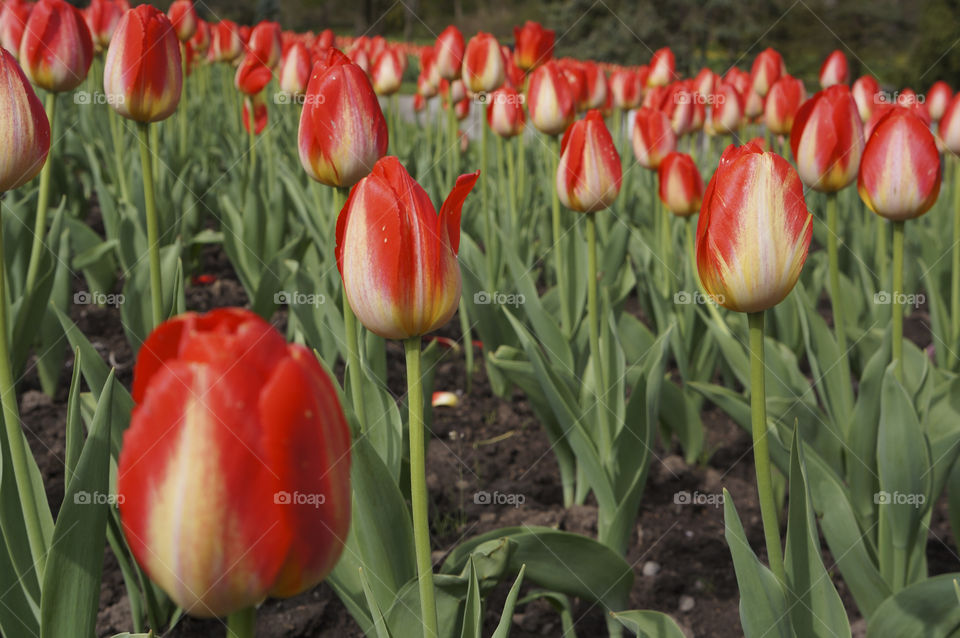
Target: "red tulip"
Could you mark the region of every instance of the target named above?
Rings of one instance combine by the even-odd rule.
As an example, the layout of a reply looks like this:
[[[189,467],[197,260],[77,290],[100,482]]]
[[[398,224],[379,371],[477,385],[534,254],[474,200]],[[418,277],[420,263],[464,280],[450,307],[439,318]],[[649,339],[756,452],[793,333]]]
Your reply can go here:
[[[742,70],[736,67],[731,67],[722,79],[722,83],[729,83],[736,87],[741,96],[745,96],[751,91],[751,79],[749,74]]]
[[[831,86],[839,84],[845,84],[848,82],[849,72],[847,59],[843,52],[839,50],[834,50],[827,58],[821,67],[819,76],[821,87],[825,89]]]
[[[201,56],[206,54],[209,48],[211,39],[211,32],[209,23],[203,20],[198,18],[197,23],[197,28],[193,36],[189,42],[190,46]]]
[[[529,71],[552,59],[555,40],[555,32],[545,28],[537,22],[527,21],[523,27],[514,27],[514,37],[515,41],[514,60],[517,66],[524,71]]]
[[[505,72],[504,63],[499,44],[494,36],[484,32],[478,32],[467,44],[463,60],[462,78],[466,87],[471,93],[491,92],[503,85],[505,78]]]
[[[57,92],[71,91],[81,84],[89,71],[93,55],[93,44],[90,32],[80,11],[63,0],[41,0],[34,7],[26,24],[24,34],[20,44],[19,61],[28,78],[36,85],[48,91]]]
[[[609,82],[613,100],[613,105],[618,108],[626,110],[635,108],[639,106],[643,91],[640,74],[630,69],[621,68],[612,73]]]
[[[548,135],[554,136],[564,132],[575,117],[575,97],[567,79],[556,61],[551,60],[533,71],[530,77],[527,96],[530,120],[538,130]]]
[[[676,136],[667,115],[661,111],[653,109],[642,108],[636,111],[632,136],[633,149],[638,163],[647,168],[653,170],[658,169],[663,157],[676,149]]]
[[[698,168],[690,155],[677,152],[672,152],[665,156],[660,164],[658,174],[659,180],[659,197],[666,207],[675,215],[685,217],[695,214],[699,209],[703,198],[704,184]]]
[[[607,76],[603,69],[597,64],[593,62],[585,62],[581,64],[586,80],[586,86],[587,98],[585,103],[586,109],[598,109],[602,107],[606,101],[609,90]]]
[[[232,62],[242,54],[244,44],[237,24],[228,20],[224,20],[211,25],[211,42],[209,51],[212,59],[219,62]]]
[[[302,164],[310,177],[328,186],[351,187],[371,171],[374,165],[387,152],[388,134],[386,122],[369,79],[359,66],[350,62],[345,55],[335,49],[329,49],[325,56],[316,61],[308,87],[299,127],[299,153]]]
[[[767,96],[764,113],[766,126],[772,133],[780,135],[789,135],[797,112],[806,98],[805,90],[802,80],[784,74],[771,88]]]
[[[947,150],[954,154],[960,154],[960,91],[949,102],[938,124],[938,132],[941,139]]]
[[[136,403],[118,462],[117,486],[123,530],[134,556],[147,573],[185,612],[199,616],[223,616],[257,604],[267,596],[288,597],[313,587],[331,571],[340,556],[350,523],[350,433],[332,382],[308,348],[286,344],[281,334],[251,311],[227,307],[202,315],[187,313],[160,324],[144,342],[134,371],[133,398]]]
[[[268,122],[268,110],[262,92],[254,95],[245,97],[243,101],[242,112],[242,121],[245,129],[249,134],[251,126],[251,121],[250,112],[252,106],[253,114],[254,135],[259,135],[263,132]]]
[[[525,83],[526,77],[525,72],[516,65],[509,48],[501,44],[501,51],[504,59],[505,75],[505,85],[515,89],[522,89]]]
[[[728,83],[723,83],[719,88],[714,96],[710,117],[708,132],[713,135],[735,135],[743,124],[744,116],[744,99],[733,85]]]
[[[167,15],[174,27],[178,39],[182,42],[186,42],[190,40],[196,32],[197,28],[198,18],[193,4],[193,0],[175,0],[169,7]]]
[[[933,122],[937,122],[942,118],[947,106],[953,97],[953,92],[949,85],[943,81],[936,81],[928,91],[925,102],[929,116]]]
[[[774,153],[765,152],[751,143],[740,147],[731,145],[724,151],[717,169],[707,187],[701,207],[697,230],[696,253],[699,276],[705,290],[718,303],[731,310],[749,313],[771,308],[785,298],[795,285],[807,256],[812,230],[812,217],[806,207],[802,184],[796,172],[786,160]]]
[[[575,111],[581,111],[586,108],[586,104],[589,97],[586,74],[579,61],[568,58],[558,60],[559,66],[565,77],[570,87],[574,97]]]
[[[303,95],[306,91],[310,76],[311,68],[311,61],[309,52],[303,42],[299,41],[293,43],[284,56],[281,65],[279,77],[279,84],[281,90],[292,95]]]
[[[17,57],[18,55],[26,23],[33,7],[31,3],[6,3],[0,11],[0,45]]]
[[[864,144],[863,127],[858,110],[848,87],[843,84],[837,84],[817,93],[803,104],[797,112],[791,134],[791,147],[799,173],[805,184],[821,192],[835,192],[849,185],[856,177]]]
[[[435,44],[435,50],[437,69],[440,77],[449,80],[460,78],[465,50],[464,38],[459,30],[454,26],[450,24],[438,37]]]
[[[471,100],[468,98],[464,98],[454,103],[454,110],[455,116],[458,121],[463,121],[469,116]]]
[[[391,95],[397,92],[400,88],[406,65],[406,59],[398,49],[386,48],[377,55],[371,69],[372,82],[375,92],[379,95]]]
[[[502,87],[492,93],[488,98],[487,119],[488,124],[493,131],[502,137],[507,138],[518,135],[523,131],[525,120],[523,105],[524,101],[523,96],[511,87]]]
[[[866,123],[871,117],[875,108],[879,101],[880,88],[876,79],[869,75],[863,75],[854,82],[852,89],[852,95],[856,103],[862,122]]]
[[[930,209],[938,197],[941,183],[941,163],[935,140],[926,123],[910,109],[902,107],[892,107],[877,124],[869,138],[863,152],[858,181],[858,192],[869,208],[879,215],[891,221],[902,221],[919,217]]]
[[[422,94],[418,92],[413,97],[413,110],[418,113],[423,111],[427,107],[426,98]]]
[[[585,118],[572,124],[564,135],[561,146],[561,155],[556,177],[556,185],[560,200],[566,207],[579,212],[590,213],[606,209],[612,205],[620,191],[622,176],[621,160],[599,110],[589,110]]]
[[[782,57],[778,52],[771,48],[767,48],[756,57],[751,72],[751,89],[761,97],[765,97],[774,84],[784,72],[784,65]]]
[[[676,77],[675,68],[675,57],[672,51],[668,46],[655,51],[651,59],[650,65],[650,73],[647,79],[647,86],[664,86],[674,81]]]
[[[420,73],[417,80],[417,93],[427,98],[434,97],[437,93],[439,89],[439,78],[435,61],[435,52],[430,48],[422,53],[420,59]]]
[[[747,92],[744,98],[744,116],[749,120],[755,120],[762,116],[765,110],[765,98],[759,94],[752,90]]]
[[[702,68],[694,80],[693,85],[696,92],[703,96],[710,96],[715,93],[721,82],[719,76],[708,68]]]
[[[91,35],[94,45],[98,52],[107,48],[120,20],[124,16],[124,11],[121,6],[112,0],[93,0],[83,14]]]
[[[318,52],[321,52],[334,46],[335,42],[335,34],[331,29],[327,28],[318,34],[311,48],[311,55],[316,56]]]
[[[260,58],[251,51],[246,54],[237,69],[235,76],[235,84],[236,88],[246,95],[251,96],[260,93],[269,83],[272,78],[272,72],[271,68],[262,62]]]
[[[687,88],[684,82],[675,82],[669,86],[663,96],[660,108],[667,114],[671,121],[671,126],[678,137],[690,132],[694,113],[693,101],[695,96]]]
[[[355,186],[338,218],[336,230],[336,259],[343,281],[345,295],[356,316],[371,332],[388,339],[404,339],[428,333],[444,325],[456,311],[461,293],[460,269],[457,260],[460,235],[460,219],[462,204],[476,182],[479,172],[459,177],[454,188],[437,214],[426,192],[407,172],[397,158],[389,156],[379,160],[370,174]]]
[[[252,55],[261,63],[270,69],[274,69],[280,61],[282,53],[282,38],[280,25],[276,22],[264,21],[258,24],[251,30],[248,42],[248,56]]]
[[[0,156],[0,193],[12,190],[31,180],[39,173],[45,162],[49,151],[51,133],[49,123],[43,107],[12,54],[5,49],[0,48],[0,121],[0,138],[5,142],[4,151]]]

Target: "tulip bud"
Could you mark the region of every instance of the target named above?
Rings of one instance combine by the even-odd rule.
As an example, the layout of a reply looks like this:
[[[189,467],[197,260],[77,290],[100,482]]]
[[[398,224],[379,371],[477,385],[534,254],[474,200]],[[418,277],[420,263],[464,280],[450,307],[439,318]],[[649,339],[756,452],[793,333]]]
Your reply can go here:
[[[0,139],[4,140],[4,151],[0,157],[0,193],[12,190],[31,180],[39,173],[45,162],[49,151],[51,133],[49,123],[43,107],[12,54],[5,49],[0,48],[0,121]]]
[[[530,71],[553,58],[553,45],[557,35],[550,29],[544,29],[539,22],[532,22],[528,20],[522,27],[513,27],[513,39],[515,48],[513,54],[514,63],[525,71]]]
[[[960,91],[949,102],[938,124],[938,133],[946,149],[954,154],[960,154]]]
[[[328,49],[326,55],[315,62],[310,81],[307,88],[306,103],[302,111],[299,128],[299,154],[302,165],[311,178],[328,186],[351,187],[371,171],[374,165],[386,152],[388,144],[387,124],[369,79],[360,67],[350,62],[345,55],[335,49]]]
[[[176,110],[182,91],[182,75],[180,46],[171,22],[163,13],[149,5],[141,5],[125,14],[118,26],[107,52],[104,70],[104,89],[111,107],[124,117],[141,122],[156,122],[167,118]]]
[[[311,68],[311,61],[309,53],[304,43],[298,41],[292,45],[284,56],[281,65],[279,80],[280,90],[292,95],[301,95],[305,93],[310,76]]]
[[[632,140],[633,149],[638,163],[648,169],[654,170],[658,169],[663,157],[676,149],[676,136],[667,115],[661,111],[647,108],[641,108],[635,112]]]
[[[502,137],[509,138],[518,135],[523,131],[525,120],[523,105],[523,97],[514,89],[510,87],[501,87],[488,97],[487,120],[488,124],[493,131]]]
[[[672,51],[669,47],[664,47],[656,51],[651,58],[650,67],[650,73],[647,79],[647,86],[665,86],[675,80],[675,57]]]
[[[626,110],[635,108],[639,106],[643,91],[639,73],[629,69],[620,68],[612,73],[610,79],[610,91],[612,92],[613,104],[615,107]]]
[[[251,109],[253,112],[252,122],[254,135],[260,135],[265,128],[268,122],[268,109],[262,93],[258,93],[251,96],[246,96],[243,101],[242,114],[242,121],[245,129],[249,134],[251,127]]]
[[[767,127],[772,133],[780,135],[789,135],[793,125],[796,114],[802,104],[806,99],[804,86],[802,80],[788,75],[784,75],[774,83],[767,95],[765,107],[765,122]]]
[[[134,371],[133,398],[136,403],[118,461],[117,488],[122,526],[133,555],[146,572],[185,612],[199,617],[224,616],[260,603],[266,596],[289,597],[313,587],[331,571],[340,556],[350,522],[350,433],[332,382],[309,349],[285,342],[280,332],[250,311],[227,307],[202,315],[187,313],[160,324],[143,344]]]
[[[841,50],[835,50],[826,59],[820,69],[820,85],[824,89],[834,85],[841,84],[845,85],[848,81],[849,74],[847,58]]]
[[[556,177],[556,185],[560,200],[566,207],[579,212],[592,213],[609,208],[619,194],[622,177],[621,161],[610,134],[599,111],[594,109],[588,112],[585,118],[572,124],[565,134],[561,144],[561,154]]]
[[[568,81],[556,61],[552,60],[536,68],[531,74],[527,92],[528,108],[531,122],[542,133],[553,136],[563,133],[575,117],[575,97]]]
[[[939,122],[945,111],[953,96],[952,90],[946,82],[942,81],[937,81],[932,85],[927,94],[925,102],[929,116],[933,122]]]
[[[587,98],[585,103],[586,109],[598,109],[602,107],[606,101],[609,90],[607,78],[603,69],[597,64],[593,62],[584,62],[581,66],[585,73]]]
[[[444,325],[456,311],[461,293],[460,269],[457,260],[460,235],[460,219],[462,204],[476,182],[479,172],[459,177],[454,188],[437,214],[426,192],[407,172],[397,158],[389,156],[379,160],[370,174],[355,186],[338,218],[336,230],[336,259],[343,281],[345,295],[356,316],[371,332],[388,339],[403,339],[425,334]]]
[[[439,76],[443,79],[452,80],[460,78],[465,49],[464,39],[460,31],[454,26],[450,24],[438,37],[435,44],[436,63]]]
[[[866,123],[871,117],[876,106],[879,102],[880,87],[876,79],[869,75],[865,75],[857,79],[854,83],[852,89],[852,95],[858,108],[858,112],[863,123]]]
[[[718,167],[706,189],[698,222],[696,244],[697,267],[704,290],[718,303],[731,310],[749,313],[767,310],[783,300],[795,285],[807,256],[812,230],[812,217],[806,207],[802,184],[796,172],[788,162],[777,154],[765,152],[752,143],[738,147],[731,145],[724,151]]]
[[[406,64],[406,60],[397,49],[387,48],[378,54],[374,61],[371,71],[372,81],[375,92],[379,95],[387,96],[395,93],[400,89]]]
[[[282,37],[280,25],[275,22],[263,21],[256,25],[251,31],[248,43],[248,55],[252,55],[261,63],[272,70],[276,67],[280,60],[282,52]]]
[[[767,48],[756,57],[751,72],[751,89],[761,97],[766,97],[773,85],[780,77],[783,72],[784,65],[782,57],[778,52],[771,48]]]
[[[671,152],[661,162],[658,173],[659,181],[659,197],[666,207],[674,214],[681,217],[685,217],[695,214],[700,208],[704,190],[704,184],[699,171],[691,156],[685,153]]]
[[[941,163],[935,140],[926,123],[909,109],[902,107],[892,107],[876,125],[864,148],[858,181],[859,194],[868,207],[880,216],[892,221],[903,221],[921,216],[930,209],[938,197],[941,183]]]
[[[735,135],[739,130],[744,120],[744,99],[732,84],[724,83],[719,88],[714,97],[714,104],[711,110],[709,126],[709,132],[713,135]]]
[[[73,90],[83,82],[89,70],[93,55],[93,44],[89,29],[80,11],[63,0],[41,0],[32,8],[20,45],[19,60],[27,77],[36,85],[50,92],[64,92]]]
[[[468,98],[464,98],[454,103],[454,110],[455,116],[458,121],[463,121],[469,116],[471,100]]]
[[[719,77],[710,68],[702,68],[694,80],[694,88],[696,92],[703,96],[710,96],[715,93],[720,83]]]
[[[186,42],[190,40],[196,32],[198,19],[192,0],[175,0],[169,7],[167,15],[173,25],[177,37],[180,42]]]
[[[586,74],[579,61],[568,58],[558,60],[559,67],[566,78],[571,89],[574,98],[575,110],[580,111],[584,110],[589,97]]]
[[[744,103],[744,115],[746,119],[753,121],[763,115],[765,108],[765,98],[751,89],[745,96]]]
[[[501,86],[505,80],[505,72],[504,63],[499,44],[491,34],[479,31],[467,44],[463,60],[462,78],[467,89],[472,93],[491,92]]]
[[[243,53],[244,44],[237,24],[228,20],[224,20],[211,25],[211,42],[209,52],[213,61],[224,62],[232,62]]]
[[[89,6],[83,14],[91,35],[95,48],[98,52],[107,48],[124,12],[120,5],[112,0],[93,0]]]
[[[751,79],[749,74],[742,70],[736,67],[732,67],[722,79],[721,83],[728,83],[733,85],[744,99],[751,90]]]
[[[29,18],[33,5],[25,3],[6,3],[0,11],[0,45],[16,57],[18,55],[26,24]]]
[[[675,82],[669,86],[663,96],[660,108],[670,118],[672,128],[678,137],[690,132],[694,113],[693,101],[695,96],[688,90],[685,82]]]
[[[255,95],[261,92],[269,83],[273,75],[270,67],[263,63],[259,57],[250,50],[244,57],[237,69],[235,76],[235,87],[247,96]]]
[[[856,177],[864,144],[863,127],[856,105],[846,85],[838,84],[817,93],[803,104],[797,112],[791,132],[791,147],[799,173],[805,184],[821,192],[836,192],[850,184]]]

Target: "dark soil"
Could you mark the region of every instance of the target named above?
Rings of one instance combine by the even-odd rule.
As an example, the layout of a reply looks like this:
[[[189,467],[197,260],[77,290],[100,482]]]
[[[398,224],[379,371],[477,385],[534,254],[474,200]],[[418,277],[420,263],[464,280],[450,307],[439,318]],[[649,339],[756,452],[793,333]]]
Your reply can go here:
[[[690,636],[741,637],[735,575],[723,534],[722,506],[675,504],[675,495],[681,490],[717,498],[724,486],[732,494],[752,546],[762,552],[763,535],[754,485],[750,437],[720,411],[708,406],[703,415],[710,457],[705,465],[688,466],[673,446],[658,445],[627,559],[637,575],[631,595],[631,608],[662,610],[675,618]],[[548,442],[524,396],[517,391],[506,401],[493,395],[481,365],[473,379],[473,391],[454,408],[437,408],[427,462],[435,558],[440,561],[446,552],[470,536],[509,525],[543,525],[595,537],[596,507],[590,504],[564,509],[558,469]],[[41,469],[51,506],[57,511],[63,498],[64,433],[66,393],[73,364],[69,355],[58,394],[52,400],[40,392],[35,370],[27,370],[21,385],[21,409],[30,445]],[[287,600],[268,600],[258,611],[258,637],[351,637],[363,635],[328,585],[322,584],[311,591]],[[108,363],[116,367],[119,380],[129,387],[132,376],[132,355],[115,308],[73,306],[72,318]],[[211,281],[192,281],[187,288],[188,308],[200,311],[227,305],[244,305],[247,297],[223,254],[207,248],[200,260]],[[110,550],[106,549],[97,634],[105,638],[132,629],[129,606],[119,568]],[[935,573],[956,570],[960,561],[942,502],[933,516],[929,550],[930,568]],[[512,637],[559,636],[559,617],[549,605],[539,600],[517,609]],[[603,610],[586,601],[575,601],[576,632],[581,636],[606,636]],[[435,390],[461,391],[465,386],[465,366],[461,356],[447,356],[439,365]],[[221,621],[184,618],[168,635],[173,638],[207,638],[225,635]],[[473,497],[479,490],[524,496],[521,506],[476,504]],[[390,349],[391,390],[403,391],[402,352]],[[508,584],[500,586],[489,599],[487,630],[496,624]],[[848,592],[835,577],[852,618],[858,617]],[[455,319],[442,333],[457,338]],[[916,333],[915,340],[923,346],[930,338]],[[834,563],[825,553],[828,569]]]

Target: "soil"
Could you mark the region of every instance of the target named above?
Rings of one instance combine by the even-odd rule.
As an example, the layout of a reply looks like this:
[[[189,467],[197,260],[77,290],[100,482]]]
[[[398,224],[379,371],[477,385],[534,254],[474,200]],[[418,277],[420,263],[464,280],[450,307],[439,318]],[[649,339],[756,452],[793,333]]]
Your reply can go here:
[[[680,490],[716,497],[724,486],[732,494],[752,546],[762,553],[763,536],[753,477],[750,437],[719,410],[708,405],[703,415],[710,458],[702,465],[688,466],[674,446],[658,444],[627,559],[636,573],[630,608],[660,610],[674,617],[688,636],[741,637],[736,579],[723,534],[723,509],[717,505],[680,505],[673,501]],[[469,536],[510,525],[542,525],[595,537],[596,506],[590,504],[564,509],[557,465],[549,444],[523,394],[516,390],[507,401],[493,395],[481,365],[473,377],[473,391],[452,408],[436,408],[427,462],[434,550],[437,559]],[[60,388],[52,399],[41,393],[35,371],[29,368],[21,384],[21,411],[30,445],[42,473],[51,507],[57,511],[63,498],[64,423],[67,387],[72,369],[72,353],[63,371]],[[266,601],[258,612],[258,636],[265,638],[362,637],[362,633],[329,586],[324,584],[291,599]],[[115,307],[72,306],[72,318],[106,361],[117,368],[118,379],[128,387],[132,377],[132,356]],[[200,257],[201,271],[212,277],[187,283],[187,306],[202,312],[214,307],[246,304],[246,296],[224,255],[209,247]],[[129,606],[118,565],[109,548],[105,548],[105,561],[96,635],[106,637],[132,629]],[[954,538],[941,501],[933,517],[928,551],[931,573],[954,571],[960,567]],[[546,602],[536,601],[516,609],[513,638],[561,635],[559,616]],[[604,612],[589,602],[575,601],[575,628],[579,636],[606,636]],[[174,638],[206,638],[225,635],[221,621],[183,618],[167,636]],[[440,363],[435,390],[461,391],[466,385],[463,357],[448,356]],[[474,504],[473,495],[479,490],[524,495],[522,506]],[[390,347],[389,356],[391,388],[399,394],[403,387],[402,349]],[[485,635],[496,625],[508,585],[502,585],[489,597]],[[908,332],[921,346],[929,342],[929,335],[919,334],[919,318],[908,322]],[[852,620],[858,617],[848,591],[834,574]],[[458,322],[454,318],[441,334],[456,338]],[[854,635],[863,635],[863,621],[856,622]],[[282,326],[286,317],[279,312],[274,322]],[[828,569],[834,563],[825,552]]]

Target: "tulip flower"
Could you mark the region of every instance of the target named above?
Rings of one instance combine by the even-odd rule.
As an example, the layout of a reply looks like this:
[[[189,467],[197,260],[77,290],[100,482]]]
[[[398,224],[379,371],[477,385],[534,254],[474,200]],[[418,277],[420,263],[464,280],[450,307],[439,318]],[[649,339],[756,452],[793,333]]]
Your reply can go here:
[[[253,96],[261,92],[269,83],[272,78],[272,71],[270,67],[263,63],[259,57],[252,52],[248,52],[244,57],[237,69],[234,82],[237,89],[248,96]]]
[[[690,155],[677,152],[670,152],[663,160],[658,168],[659,186],[659,196],[664,205],[675,215],[681,217],[688,217],[699,211],[703,196],[704,184],[698,168]]]
[[[313,179],[329,186],[350,188],[371,171],[374,165],[386,152],[388,144],[387,124],[369,79],[359,66],[350,62],[345,55],[331,48],[325,57],[315,62],[301,116],[298,135],[300,160],[308,175]]]
[[[552,59],[555,40],[555,32],[545,28],[537,22],[527,21],[523,27],[514,27],[514,38],[515,42],[514,61],[519,68],[528,72]]]
[[[242,109],[242,120],[244,128],[248,133],[251,133],[251,122],[253,123],[253,127],[252,131],[253,135],[260,135],[265,128],[268,122],[268,109],[262,93],[244,97]]]
[[[196,32],[197,28],[198,18],[193,4],[193,0],[175,0],[169,7],[167,15],[174,27],[176,35],[180,42],[186,42],[190,40]]]
[[[585,72],[587,97],[585,105],[587,109],[601,109],[606,101],[609,90],[607,77],[603,69],[597,64],[593,62],[584,62],[581,66]]]
[[[938,130],[939,136],[947,150],[954,155],[960,155],[960,92],[957,92],[949,102],[943,114],[938,123]]]
[[[211,41],[209,53],[213,61],[226,62],[232,62],[242,55],[244,44],[237,24],[228,20],[224,20],[211,25]]]
[[[491,129],[500,136],[506,138],[513,137],[520,134],[524,129],[525,119],[523,105],[523,97],[515,89],[508,87],[501,87],[488,97],[487,122]]]
[[[621,161],[599,110],[591,110],[585,118],[574,123],[564,135],[561,145],[561,156],[556,176],[556,184],[560,200],[566,207],[579,212],[590,213],[609,208],[619,194],[622,176]]]
[[[765,106],[765,98],[751,89],[745,96],[744,101],[744,117],[751,121],[755,120],[764,114]]]
[[[13,3],[7,2],[0,11],[0,46],[12,53],[15,57],[19,55],[19,50],[26,24],[32,9],[34,5],[26,3]],[[99,0],[103,3],[108,0]]]
[[[575,110],[580,111],[586,108],[586,104],[589,97],[586,74],[579,61],[565,58],[557,61],[561,69],[568,82],[574,97]]]
[[[845,85],[848,81],[849,74],[847,58],[843,52],[839,50],[834,50],[826,59],[821,67],[819,76],[821,88],[825,89],[831,86],[841,84]]]
[[[502,85],[505,79],[505,72],[504,63],[499,44],[494,36],[484,32],[478,32],[467,44],[463,60],[462,78],[466,87],[471,93],[491,92]]]
[[[751,75],[736,67],[732,67],[722,78],[721,83],[729,83],[736,87],[738,91],[742,96],[746,96],[751,91]]]
[[[406,60],[398,49],[386,48],[378,54],[373,63],[371,71],[373,88],[378,95],[388,96],[396,93],[400,88],[406,64]]]
[[[672,51],[669,47],[665,47],[654,52],[649,65],[650,71],[647,81],[647,86],[665,86],[674,81],[676,76],[675,69],[675,57]]]
[[[625,110],[636,108],[639,106],[643,91],[640,75],[635,70],[621,68],[612,73],[609,81],[610,89],[612,94],[614,107]]]
[[[306,91],[310,76],[311,68],[311,62],[310,55],[304,43],[298,41],[291,46],[283,57],[279,75],[279,81],[280,89],[289,95],[303,95]]]
[[[648,169],[654,170],[658,169],[663,157],[676,149],[676,136],[667,115],[661,111],[647,108],[642,108],[636,111],[632,139],[634,153],[638,163]]]
[[[945,111],[953,96],[952,90],[946,82],[942,81],[936,81],[928,91],[925,102],[930,117],[933,122],[939,122]]]
[[[876,79],[872,76],[868,75],[863,75],[854,82],[852,89],[852,95],[856,103],[862,122],[865,123],[870,119],[876,106],[879,102],[880,87]]]
[[[299,345],[286,344],[280,332],[250,311],[228,307],[202,315],[188,313],[162,323],[144,342],[134,371],[133,398],[136,403],[118,462],[117,480],[122,528],[135,558],[146,572],[186,613],[204,617],[229,615],[251,607],[268,596],[289,597],[315,586],[332,570],[342,551],[350,520],[350,433],[333,384],[311,351]]]
[[[756,57],[751,72],[751,89],[761,97],[766,97],[771,88],[784,72],[784,65],[782,57],[778,52],[771,48],[767,48]]]
[[[264,21],[256,25],[251,31],[247,44],[248,54],[253,56],[272,71],[280,61],[282,53],[282,37],[280,25],[276,22]]]
[[[802,80],[785,74],[775,82],[767,95],[764,115],[767,128],[774,134],[788,136],[792,129],[796,114],[805,99],[805,90]]]
[[[758,493],[768,558],[772,572],[782,583],[784,578],[783,555],[772,485],[766,419],[764,376],[764,311],[782,301],[795,285],[807,256],[812,232],[812,218],[805,204],[803,186],[797,173],[785,159],[749,143],[740,147],[731,145],[725,150],[705,192],[697,227],[696,250],[698,272],[703,287],[714,300],[731,310],[749,313],[751,360],[751,417]]]
[[[107,48],[119,22],[125,11],[113,0],[93,0],[83,14],[91,35],[96,51],[101,51]]]
[[[710,114],[709,131],[712,135],[736,135],[744,121],[744,99],[733,84],[723,83],[718,89],[714,96],[712,109]]]
[[[196,53],[201,56],[207,55],[211,42],[211,29],[209,23],[203,20],[198,18],[197,23],[197,27],[195,32],[189,43]]]
[[[34,7],[26,24],[24,34],[20,44],[19,59],[25,73],[34,84],[50,92],[64,92],[73,90],[83,82],[89,70],[93,55],[93,44],[90,32],[80,11],[64,0],[41,0]]]
[[[833,86],[817,93],[803,104],[797,112],[791,132],[791,145],[799,173],[805,184],[821,192],[836,192],[850,184],[856,177],[864,144],[862,124],[857,107],[847,87],[841,84]]]
[[[530,77],[527,94],[528,108],[531,122],[538,130],[547,135],[554,136],[564,132],[572,122],[575,116],[574,94],[565,76],[556,62],[552,60],[533,71]]]
[[[454,26],[450,24],[438,37],[435,44],[436,63],[439,76],[444,79],[453,80],[460,78],[465,50],[465,41],[460,31]]]
[[[703,68],[694,79],[693,85],[696,92],[703,96],[709,96],[713,95],[720,84],[720,78],[710,68]]]

